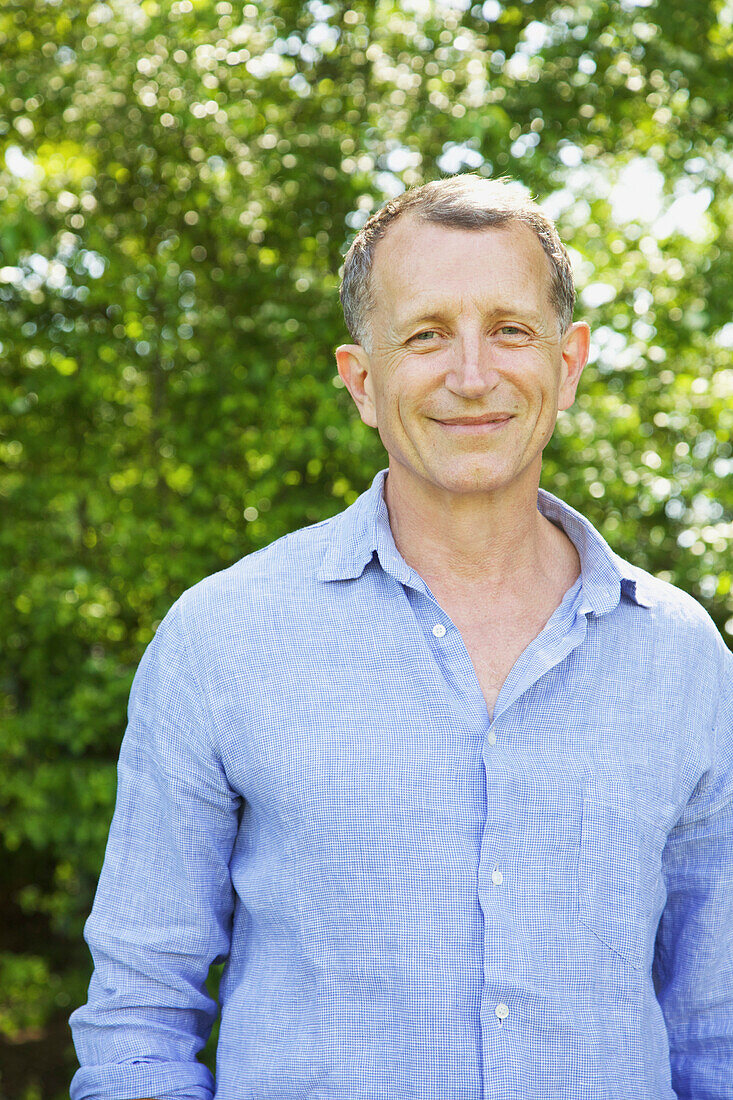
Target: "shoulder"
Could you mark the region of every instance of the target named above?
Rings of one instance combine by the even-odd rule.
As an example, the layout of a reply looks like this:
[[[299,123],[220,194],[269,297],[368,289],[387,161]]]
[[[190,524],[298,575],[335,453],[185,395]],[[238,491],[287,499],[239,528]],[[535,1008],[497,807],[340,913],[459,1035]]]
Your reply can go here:
[[[220,621],[237,609],[245,607],[252,609],[271,603],[286,594],[291,598],[294,593],[313,586],[329,546],[331,531],[337,517],[333,517],[284,535],[261,549],[245,556],[227,568],[204,578],[183,593],[176,604],[180,615],[187,621],[214,616]]]
[[[615,552],[587,517],[546,490],[540,489],[537,502],[541,513],[561,527],[575,545],[583,562],[584,574],[587,564],[590,579],[604,590],[612,585],[617,593],[619,580],[621,584],[621,603],[610,605],[619,611],[610,618],[620,633],[619,642],[625,637],[635,639],[648,648],[653,641],[655,648],[679,648],[682,655],[693,644],[714,655],[717,661],[729,661],[733,658],[710,615],[696,599],[680,588],[659,578],[628,561]]]
[[[288,638],[309,636],[314,624],[320,622],[326,587],[317,577],[332,542],[331,527],[334,517],[283,536],[267,546],[244,557],[229,567],[204,578],[181,594],[159,624],[149,650],[162,664],[185,669],[203,685],[231,677],[245,677],[279,652]]]
[[[690,593],[613,554],[622,577],[634,582],[637,600],[655,634],[672,646],[680,646],[689,652],[693,646],[698,656],[706,655],[717,664],[728,665],[733,661],[733,655],[726,645],[716,625],[704,607]]]
[[[180,596],[157,629],[162,641],[177,635],[181,645],[192,653],[193,660],[244,661],[250,656],[254,659],[288,637],[309,638],[317,628],[323,630],[328,619],[335,620],[343,613],[344,586],[327,583],[333,579],[359,576],[371,552],[374,503],[382,472],[378,473],[367,491],[342,511],[329,518],[291,532],[193,585]]]

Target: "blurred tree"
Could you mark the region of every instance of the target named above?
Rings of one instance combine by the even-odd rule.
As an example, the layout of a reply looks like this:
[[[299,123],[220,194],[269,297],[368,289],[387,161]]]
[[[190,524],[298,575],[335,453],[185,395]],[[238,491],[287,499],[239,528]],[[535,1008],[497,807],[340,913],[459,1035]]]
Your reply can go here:
[[[115,789],[115,767],[132,673],[157,622],[184,587],[289,531],[350,504],[385,460],[379,441],[357,418],[335,374],[331,349],[345,337],[337,295],[339,266],[352,234],[384,199],[411,185],[461,170],[514,175],[543,198],[571,247],[580,292],[579,311],[595,328],[593,359],[574,410],[564,415],[547,454],[545,484],[590,516],[618,551],[701,598],[731,643],[733,627],[730,550],[733,527],[732,234],[733,127],[729,102],[733,7],[722,0],[553,3],[444,0],[258,3],[7,0],[0,11],[0,300],[0,498],[1,506],[0,821],[4,848],[0,961],[0,1026],[15,1077],[0,1082],[15,1097],[51,1099],[65,1094],[72,1065],[65,1028],[48,1031],[84,998],[90,963],[80,936],[102,857]]]

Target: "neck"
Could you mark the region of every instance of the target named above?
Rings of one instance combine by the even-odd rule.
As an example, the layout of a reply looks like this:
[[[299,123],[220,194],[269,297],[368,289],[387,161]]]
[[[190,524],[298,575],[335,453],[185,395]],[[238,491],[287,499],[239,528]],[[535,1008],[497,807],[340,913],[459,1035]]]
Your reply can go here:
[[[579,559],[572,543],[563,532],[543,517],[537,507],[539,469],[521,491],[463,494],[446,491],[436,493],[435,487],[411,480],[405,485],[399,468],[391,467],[385,485],[385,496],[392,532],[397,548],[404,559],[430,585],[435,582],[455,588],[507,589],[559,577],[576,579],[579,571]]]

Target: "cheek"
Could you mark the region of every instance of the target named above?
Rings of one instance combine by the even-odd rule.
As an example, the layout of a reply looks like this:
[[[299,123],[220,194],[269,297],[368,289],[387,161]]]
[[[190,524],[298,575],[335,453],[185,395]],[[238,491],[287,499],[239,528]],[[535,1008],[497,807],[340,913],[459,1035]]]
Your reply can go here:
[[[385,444],[389,442],[397,451],[413,445],[420,434],[421,421],[426,405],[425,400],[411,389],[405,379],[401,377],[399,386],[395,378],[395,385],[386,387],[380,392],[377,413],[380,436]]]
[[[374,410],[378,432],[384,443],[395,438],[399,431],[400,420],[399,395],[395,393],[388,387],[382,385],[375,391],[374,400]]]
[[[401,411],[414,403],[416,388],[416,380],[402,363],[394,368],[384,371],[379,380],[379,384],[375,389],[376,402],[381,415],[388,419],[393,420]]]
[[[507,377],[518,391],[532,404],[553,404],[558,399],[560,382],[559,372],[547,363],[537,363],[533,364],[525,363],[523,368],[507,372]]]

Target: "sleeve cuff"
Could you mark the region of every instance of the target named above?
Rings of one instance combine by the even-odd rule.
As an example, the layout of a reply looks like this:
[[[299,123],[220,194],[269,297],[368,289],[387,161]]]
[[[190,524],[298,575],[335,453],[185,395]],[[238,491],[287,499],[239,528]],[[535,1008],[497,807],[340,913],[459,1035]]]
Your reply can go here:
[[[70,1100],[148,1100],[213,1100],[215,1087],[213,1078],[209,1070],[199,1063],[183,1062],[141,1062],[122,1065],[102,1065],[81,1067],[75,1074],[70,1087]]]

